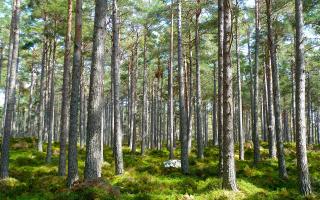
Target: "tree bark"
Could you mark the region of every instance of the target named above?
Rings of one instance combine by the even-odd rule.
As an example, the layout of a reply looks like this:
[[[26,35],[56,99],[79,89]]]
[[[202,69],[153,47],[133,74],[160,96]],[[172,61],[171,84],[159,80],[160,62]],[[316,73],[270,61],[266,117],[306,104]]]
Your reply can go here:
[[[223,0],[218,0],[218,19],[219,23],[218,30],[218,100],[217,104],[218,108],[217,112],[218,126],[218,131],[219,151],[219,175],[223,175],[223,108],[223,84],[222,86],[223,80],[223,43],[224,35],[223,37],[224,31],[224,7]]]
[[[182,49],[182,28],[181,24],[182,24],[181,14],[182,10],[181,5],[181,0],[178,0],[178,14],[177,26],[178,34],[178,57],[179,79],[179,98],[180,120],[180,133],[181,139],[180,137],[181,143],[181,164],[182,172],[185,174],[189,173],[189,166],[188,149],[188,145],[187,124],[187,113],[185,103],[185,93],[184,72],[183,60]]]
[[[284,178],[287,179],[288,175],[286,170],[285,161],[284,149],[283,142],[283,137],[281,131],[281,119],[280,102],[280,98],[279,79],[277,61],[276,50],[276,46],[274,37],[273,32],[271,16],[272,13],[271,8],[272,4],[272,0],[266,0],[267,9],[267,13],[268,35],[268,39],[272,69],[273,97],[274,104],[275,122],[276,143],[277,149],[278,164],[279,170],[279,174],[280,178]]]
[[[258,79],[259,65],[259,53],[260,33],[260,20],[259,11],[260,7],[259,4],[259,0],[255,0],[255,65],[253,71],[253,107],[251,113],[252,111],[252,136],[254,148],[254,164],[257,164],[260,160],[260,146],[259,142],[258,123],[258,86],[259,86],[258,82],[259,78]]]
[[[16,83],[16,76],[18,64],[19,40],[20,25],[19,27],[20,19],[20,0],[13,0],[13,14],[11,24],[11,34],[13,34],[9,37],[13,39],[11,41],[12,49],[11,61],[8,65],[9,75],[8,79],[7,92],[7,105],[4,123],[4,132],[2,140],[1,151],[1,160],[0,175],[0,179],[9,178],[9,153],[10,139],[12,132],[12,128],[13,118],[15,103],[15,97],[16,89],[15,91]]]
[[[79,118],[80,91],[81,78],[82,56],[81,52],[82,50],[82,0],[76,0],[76,5],[75,28],[75,35],[73,59],[72,77],[70,109],[69,128],[69,134],[68,157],[68,167],[67,186],[70,187],[74,184],[73,183],[79,179],[78,174],[78,170],[77,147],[78,136]]]
[[[196,105],[197,125],[197,157],[201,159],[204,157],[203,152],[203,141],[202,132],[203,128],[201,110],[202,105],[201,100],[201,89],[200,70],[200,61],[199,42],[199,17],[201,13],[201,9],[197,8],[196,14],[195,37],[195,49],[196,79]],[[197,6],[200,6],[200,0],[197,0]]]
[[[104,59],[105,51],[105,24],[107,8],[107,1],[103,0],[96,0],[93,39],[92,60],[90,78],[90,85],[88,105],[87,133],[86,144],[86,154],[85,169],[84,174],[85,180],[93,180],[101,177],[101,144],[100,140],[101,128],[101,124],[102,100],[102,96],[103,84],[102,86],[103,76]]]
[[[236,178],[235,164],[234,155],[234,145],[233,122],[233,115],[232,108],[233,104],[232,95],[232,78],[231,55],[231,48],[232,32],[231,6],[231,0],[224,0],[224,30],[223,53],[223,99],[223,121],[224,125],[223,130],[224,133],[223,138],[223,189],[237,191]]]
[[[299,175],[299,180],[300,190],[303,195],[308,195],[312,192],[309,174],[307,155],[306,142],[306,130],[305,107],[305,74],[304,51],[304,43],[303,28],[304,24],[303,15],[303,4],[302,0],[295,0],[295,26],[296,30],[295,41],[295,45],[296,81],[296,141],[297,163],[297,167]]]
[[[65,176],[66,174],[66,144],[68,129],[69,102],[70,101],[69,94],[69,87],[70,81],[69,81],[71,61],[71,41],[72,19],[72,0],[68,0],[68,10],[67,25],[67,29],[65,39],[64,65],[63,70],[63,75],[62,96],[61,109],[60,132],[60,151],[59,160],[58,175],[61,176]]]
[[[120,82],[119,61],[119,24],[118,13],[117,0],[113,0],[112,3],[113,7],[112,22],[113,44],[112,48],[111,67],[113,68],[113,72],[112,76],[113,80],[113,85],[114,107],[114,145],[115,167],[116,174],[122,174],[124,171],[123,166],[122,143],[122,134],[120,122],[120,86],[119,87]]]
[[[243,134],[242,115],[242,99],[241,80],[240,60],[239,44],[238,27],[238,20],[240,9],[238,2],[238,0],[236,0],[237,12],[235,18],[236,16],[235,27],[235,33],[236,38],[235,40],[236,44],[236,48],[237,68],[237,87],[238,93],[237,91],[238,115],[238,126],[239,144],[239,156],[240,160],[244,160],[244,141]]]

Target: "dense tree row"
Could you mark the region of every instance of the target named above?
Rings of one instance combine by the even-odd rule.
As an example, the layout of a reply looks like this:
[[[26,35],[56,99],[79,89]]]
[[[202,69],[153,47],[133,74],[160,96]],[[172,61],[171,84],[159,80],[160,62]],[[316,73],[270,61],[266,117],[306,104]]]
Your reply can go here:
[[[46,142],[46,162],[50,163],[52,159],[52,146],[55,141],[60,144],[58,175],[67,177],[67,184],[70,188],[78,179],[78,145],[86,151],[84,178],[87,182],[101,177],[101,168],[103,164],[103,150],[105,146],[113,148],[116,175],[124,174],[125,169],[122,148],[126,144],[132,153],[140,152],[142,157],[147,149],[168,149],[170,159],[180,156],[182,173],[189,174],[189,154],[195,145],[198,159],[204,159],[204,148],[219,146],[219,169],[215,169],[222,176],[222,188],[237,191],[235,159],[246,160],[244,153],[249,144],[253,145],[253,165],[258,165],[262,158],[260,151],[260,141],[268,142],[269,158],[278,160],[279,177],[285,180],[289,177],[286,168],[284,142],[296,142],[297,166],[301,193],[306,196],[312,192],[307,159],[307,145],[320,144],[319,69],[317,59],[319,52],[318,41],[311,38],[319,32],[316,21],[312,16],[319,11],[318,3],[306,2],[304,9],[302,0],[289,1],[255,0],[254,4],[228,0],[208,1],[114,0],[110,1],[64,0],[27,1],[13,0],[12,3],[5,1],[0,9],[5,14],[0,16],[1,29],[0,34],[0,82],[5,98],[2,110],[2,141],[0,178],[9,178],[9,147],[10,137],[35,137],[37,141],[37,150],[42,152]],[[238,146],[239,156],[234,155]],[[309,14],[304,20],[304,12]]]

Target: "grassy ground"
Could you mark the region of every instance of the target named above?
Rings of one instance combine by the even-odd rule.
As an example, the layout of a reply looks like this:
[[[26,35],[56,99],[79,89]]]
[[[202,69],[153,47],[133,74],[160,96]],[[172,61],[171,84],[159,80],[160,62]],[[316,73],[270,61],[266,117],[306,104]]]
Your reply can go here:
[[[58,153],[58,144],[54,144],[54,156],[51,164],[45,164],[45,153],[40,153],[35,150],[35,141],[30,139],[12,141],[10,157],[10,174],[11,178],[0,181],[0,199],[17,199],[21,200],[40,199],[158,199],[204,199],[250,199],[254,200],[261,199],[304,199],[299,195],[298,188],[295,153],[293,144],[286,144],[286,157],[289,179],[285,181],[278,178],[277,165],[277,160],[267,159],[267,145],[263,143],[261,149],[263,160],[256,168],[252,167],[252,149],[248,148],[245,154],[246,161],[236,160],[237,182],[240,192],[233,192],[221,190],[221,179],[217,176],[218,149],[213,147],[205,149],[205,159],[200,161],[196,159],[194,150],[190,158],[190,175],[183,175],[177,170],[168,170],[163,168],[162,164],[168,157],[168,151],[150,151],[144,156],[130,154],[128,149],[124,148],[125,174],[121,176],[114,176],[114,167],[111,149],[105,149],[104,155],[105,161],[103,168],[103,178],[97,182],[84,184],[80,182],[71,190],[65,188],[65,177],[57,177]],[[305,199],[320,199],[320,146],[314,146],[309,148],[308,154],[314,194]],[[83,178],[84,162],[85,154],[84,150],[79,150],[79,169],[80,177]]]

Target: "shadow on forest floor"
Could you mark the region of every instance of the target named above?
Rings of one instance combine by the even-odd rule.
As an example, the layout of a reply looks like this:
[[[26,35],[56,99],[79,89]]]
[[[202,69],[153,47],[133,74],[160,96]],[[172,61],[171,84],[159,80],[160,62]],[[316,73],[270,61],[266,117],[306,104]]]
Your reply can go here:
[[[289,179],[285,180],[278,179],[277,161],[268,157],[267,143],[261,143],[261,151],[262,161],[254,168],[252,164],[253,148],[246,149],[245,161],[239,161],[236,153],[236,164],[237,182],[240,193],[221,190],[221,180],[218,176],[218,149],[214,147],[205,148],[205,158],[201,160],[196,159],[196,152],[193,148],[190,157],[190,175],[184,175],[178,170],[165,170],[162,163],[168,158],[169,153],[166,149],[161,151],[153,150],[148,150],[145,156],[130,153],[128,148],[124,148],[124,157],[125,173],[119,177],[114,174],[114,166],[111,148],[105,148],[104,152],[103,177],[99,183],[93,183],[84,187],[80,182],[73,190],[65,189],[65,177],[57,177],[59,151],[58,144],[53,145],[53,158],[50,164],[45,163],[45,153],[40,153],[35,150],[36,143],[35,139],[20,139],[11,141],[10,162],[10,174],[11,178],[0,181],[0,199],[17,199],[21,200],[28,199],[186,199],[253,199],[305,199],[299,194],[298,187],[294,144],[286,144],[286,161]],[[314,194],[306,199],[320,199],[320,146],[309,147],[308,157]],[[85,150],[79,148],[79,177],[83,178]],[[180,151],[176,150],[175,155],[178,159]]]

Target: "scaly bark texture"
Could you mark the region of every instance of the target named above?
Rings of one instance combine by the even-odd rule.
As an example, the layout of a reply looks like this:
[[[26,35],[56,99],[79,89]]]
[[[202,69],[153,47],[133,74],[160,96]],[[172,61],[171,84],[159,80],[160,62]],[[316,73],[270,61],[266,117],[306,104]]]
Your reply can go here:
[[[2,140],[1,151],[1,160],[0,175],[0,179],[9,178],[9,152],[10,138],[13,130],[12,129],[13,117],[15,104],[16,98],[15,100],[16,75],[18,63],[19,41],[19,34],[20,28],[19,24],[20,20],[20,0],[13,0],[13,14],[11,24],[11,36],[9,36],[13,39],[9,42],[12,42],[12,51],[9,53],[12,53],[11,58],[12,58],[10,63],[8,63],[8,71],[9,69],[8,76],[7,95],[7,105],[4,124],[4,132]]]
[[[196,74],[196,105],[197,125],[197,157],[201,159],[204,157],[203,154],[203,140],[202,133],[203,129],[201,109],[202,104],[201,101],[201,89],[200,70],[200,62],[199,43],[199,17],[201,13],[201,9],[197,8],[196,14],[196,18],[195,43],[195,54]],[[200,0],[197,0],[197,3],[199,7],[200,5]]]
[[[223,139],[223,189],[237,191],[235,166],[234,153],[233,113],[233,109],[232,108],[233,104],[232,95],[232,78],[231,55],[232,26],[231,11],[231,0],[224,0],[224,31],[223,54],[223,87],[223,124],[224,122],[223,131],[224,132]]]
[[[168,67],[168,115],[167,120],[168,126],[169,146],[170,155],[169,153],[169,159],[173,159],[174,157],[173,138],[173,113],[173,32],[173,16],[174,18],[173,10],[172,5],[173,7],[173,0],[171,0],[171,20],[170,39],[170,59]]]
[[[119,59],[119,26],[118,13],[117,0],[113,0],[113,7],[112,22],[113,44],[112,49],[111,66],[113,70],[112,78],[113,82],[114,109],[114,146],[115,166],[115,170],[116,174],[122,174],[124,171],[123,166],[122,143],[122,134],[120,116],[120,88],[119,86],[120,82]]]
[[[60,127],[60,151],[59,160],[58,175],[63,176],[67,175],[66,174],[66,141],[68,130],[68,126],[69,104],[69,80],[71,64],[71,60],[70,56],[71,52],[71,41],[72,19],[72,0],[68,0],[68,10],[67,25],[67,29],[65,39],[64,65],[62,92],[61,114]]]
[[[299,175],[299,184],[301,193],[305,196],[311,194],[312,191],[311,186],[309,174],[307,155],[306,140],[306,130],[305,107],[305,80],[306,76],[305,74],[304,51],[304,42],[303,28],[304,24],[303,13],[303,4],[302,0],[295,0],[295,22],[296,34],[295,38],[296,68],[295,73],[296,71],[296,141],[297,163],[297,167]]]
[[[82,58],[81,52],[82,50],[82,0],[77,0],[76,3],[75,29],[74,51],[73,60],[72,76],[71,95],[70,107],[69,130],[69,134],[68,157],[68,167],[67,186],[70,187],[72,186],[74,182],[78,180],[78,170],[77,147],[78,136],[79,118],[80,93],[81,76]]]
[[[272,71],[273,94],[275,121],[276,145],[277,147],[278,166],[279,168],[279,174],[280,178],[287,178],[288,176],[286,169],[285,163],[285,159],[283,142],[283,138],[281,130],[281,121],[280,100],[279,78],[278,71],[277,60],[276,51],[276,47],[273,32],[271,16],[272,15],[271,8],[272,4],[272,0],[266,0],[267,14],[268,35],[268,39],[270,54]]]
[[[218,100],[217,104],[218,110],[217,108],[218,132],[219,153],[219,175],[222,175],[223,169],[223,117],[223,95],[222,97],[223,87],[222,83],[223,81],[223,37],[224,29],[223,25],[224,21],[224,9],[223,0],[218,0],[218,19],[219,23],[218,32]]]
[[[177,4],[178,8],[178,18],[177,22],[178,38],[178,57],[179,79],[179,97],[180,119],[180,133],[181,139],[180,137],[181,143],[181,164],[182,172],[185,174],[189,173],[189,166],[188,149],[188,145],[187,124],[187,112],[185,104],[185,91],[184,70],[183,62],[182,47],[182,28],[181,24],[182,24],[181,14],[182,10],[181,5],[181,0],[178,0]]]
[[[90,78],[90,84],[88,104],[87,132],[86,145],[86,156],[84,176],[86,181],[96,179],[101,177],[101,146],[100,138],[101,132],[101,113],[103,110],[102,94],[103,84],[103,73],[105,50],[105,39],[106,33],[105,28],[105,24],[107,8],[107,1],[103,0],[96,0],[95,9],[95,13],[93,39],[92,60]]]
[[[257,164],[260,160],[260,145],[259,141],[258,124],[258,89],[259,83],[258,85],[259,76],[258,78],[259,66],[259,53],[260,33],[260,21],[259,8],[260,10],[259,3],[260,5],[259,0],[255,0],[255,65],[253,71],[253,107],[251,113],[252,111],[252,137],[254,148],[254,164]]]

